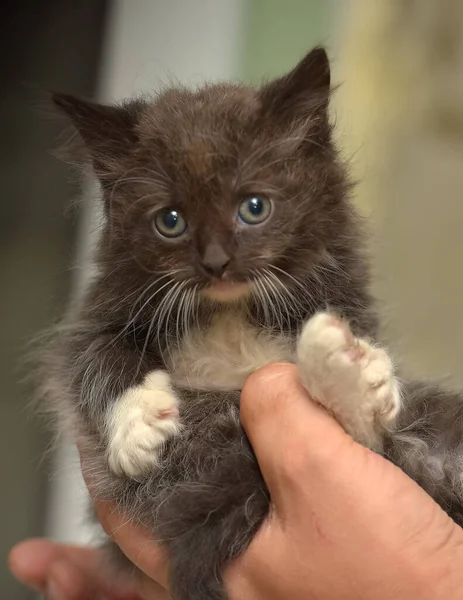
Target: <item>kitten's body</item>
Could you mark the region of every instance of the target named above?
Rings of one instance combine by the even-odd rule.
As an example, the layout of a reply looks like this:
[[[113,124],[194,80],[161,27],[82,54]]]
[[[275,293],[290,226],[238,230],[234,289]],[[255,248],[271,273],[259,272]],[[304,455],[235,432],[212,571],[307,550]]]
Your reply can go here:
[[[99,107],[57,95],[56,101],[76,124],[101,183],[107,218],[96,259],[99,271],[78,314],[57,335],[47,360],[47,395],[55,411],[80,440],[85,466],[96,494],[116,501],[130,517],[145,524],[167,545],[171,560],[172,593],[175,600],[217,600],[225,598],[221,575],[226,562],[240,553],[249,543],[268,511],[269,495],[239,421],[239,392],[247,376],[266,363],[282,361],[298,362],[304,386],[331,411],[357,440],[385,453],[425,487],[458,522],[463,522],[460,461],[462,397],[423,384],[403,383],[401,410],[397,383],[387,353],[371,344],[377,338],[377,321],[368,290],[368,273],[362,253],[360,225],[347,197],[346,176],[331,142],[328,120],[329,72],[325,52],[315,49],[291,74],[256,91],[235,86],[215,86],[192,92],[181,90],[167,92],[154,103],[139,102],[124,108]],[[188,229],[175,239],[164,239],[152,230],[153,220],[166,205],[178,208],[188,216]],[[247,227],[235,217],[246,197],[257,192],[272,199],[269,221]],[[328,314],[316,314],[327,309],[346,318],[350,329]]]

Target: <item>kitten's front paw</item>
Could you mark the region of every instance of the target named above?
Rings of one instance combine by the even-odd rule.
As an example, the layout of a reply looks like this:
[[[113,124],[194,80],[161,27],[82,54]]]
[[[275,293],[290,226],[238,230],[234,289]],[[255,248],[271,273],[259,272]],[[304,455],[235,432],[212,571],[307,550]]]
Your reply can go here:
[[[146,378],[142,385],[131,388],[121,397],[112,410],[108,424],[109,440],[108,459],[111,470],[117,474],[124,474],[136,479],[157,465],[159,449],[165,441],[177,433],[180,428],[177,399],[171,388],[169,376],[165,371],[153,371]]]
[[[387,426],[396,416],[400,408],[400,395],[398,382],[394,374],[391,359],[383,349],[372,345],[364,339],[354,337],[347,324],[331,314],[319,313],[309,320],[304,328],[297,347],[297,357],[301,380],[311,396],[330,411],[350,434],[358,441],[376,450],[381,450],[381,426]]]

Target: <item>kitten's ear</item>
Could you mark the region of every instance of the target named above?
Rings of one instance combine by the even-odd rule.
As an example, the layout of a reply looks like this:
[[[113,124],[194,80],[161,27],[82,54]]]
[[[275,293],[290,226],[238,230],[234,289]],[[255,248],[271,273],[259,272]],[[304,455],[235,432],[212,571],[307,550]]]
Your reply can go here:
[[[324,48],[316,47],[301,60],[291,72],[265,85],[261,92],[262,105],[265,110],[282,119],[290,120],[295,119],[303,119],[312,115],[327,119],[327,112],[330,95],[330,68],[328,56]]]
[[[124,159],[128,157],[133,150],[133,146],[138,140],[138,134],[136,128],[143,103],[139,101],[132,102],[125,105],[103,105],[78,98],[71,95],[60,93],[52,93],[52,100],[55,106],[70,120],[85,148],[85,154],[92,162],[98,175],[103,179],[109,177],[114,172]]]

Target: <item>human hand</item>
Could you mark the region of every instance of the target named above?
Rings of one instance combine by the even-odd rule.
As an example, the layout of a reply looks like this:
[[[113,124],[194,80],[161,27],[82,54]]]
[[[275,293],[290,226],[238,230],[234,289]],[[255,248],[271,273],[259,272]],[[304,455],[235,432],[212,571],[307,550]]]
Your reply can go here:
[[[44,594],[47,600],[140,600],[141,596],[137,592],[133,584],[123,581],[116,581],[106,571],[102,571],[101,566],[103,557],[98,549],[87,548],[55,543],[45,538],[28,539],[16,545],[10,553],[9,560],[10,569],[17,579],[40,594]],[[159,600],[164,600],[163,596],[159,596]]]
[[[463,533],[422,489],[391,463],[354,442],[325,411],[308,400],[305,390],[300,386],[296,367],[282,364],[265,367],[249,378],[242,393],[242,421],[254,449],[272,498],[270,514],[248,549],[226,572],[226,583],[232,600],[307,600],[313,598],[319,600],[390,600],[400,598],[451,600],[462,597],[463,583],[459,565],[463,557]],[[97,502],[97,511],[105,529],[144,574],[137,593],[148,600],[164,600],[167,596],[155,582],[167,587],[167,571],[165,557],[148,534],[130,525],[107,504]],[[102,588],[101,597],[125,600],[130,596],[108,595],[101,579],[92,576],[92,565],[85,562],[78,565],[67,556],[67,564],[80,571],[81,579]],[[74,585],[74,595],[60,596],[64,600],[80,600],[99,596],[78,594]],[[48,574],[42,571],[42,581],[46,581],[54,570],[49,568]]]
[[[164,555],[149,534],[127,522],[127,518],[116,511],[111,502],[95,502],[95,506],[100,522],[108,534],[137,566],[151,575],[145,575],[142,570],[139,578],[129,581],[104,568],[104,558],[102,550],[56,543],[44,538],[30,539],[20,543],[11,550],[9,558],[10,570],[18,579],[29,587],[45,595],[48,600],[168,600],[167,585],[167,569]]]
[[[242,394],[241,417],[272,498],[272,508],[268,517],[246,552],[228,569],[227,580],[231,598],[238,600],[333,600],[388,600],[407,599],[452,600],[463,597],[463,532],[421,488],[390,462],[353,441],[323,409],[307,399],[295,366],[279,364],[265,367],[248,379]]]

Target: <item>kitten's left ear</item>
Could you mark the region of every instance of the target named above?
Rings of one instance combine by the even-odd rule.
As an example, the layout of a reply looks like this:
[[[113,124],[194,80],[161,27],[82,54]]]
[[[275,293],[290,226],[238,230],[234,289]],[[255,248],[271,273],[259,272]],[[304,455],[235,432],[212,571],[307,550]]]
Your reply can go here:
[[[330,94],[330,68],[328,56],[324,48],[316,47],[301,60],[292,71],[282,77],[275,80],[266,85],[261,91],[261,97],[263,109],[277,117],[285,120],[302,119],[311,115],[326,118],[327,123],[327,112]]]
[[[97,174],[103,179],[108,176],[114,169],[119,164],[133,152],[133,147],[138,140],[138,134],[136,128],[143,102],[135,101],[122,105],[104,105],[85,100],[64,93],[53,93],[51,99],[58,109],[68,117],[78,134],[94,167]]]

